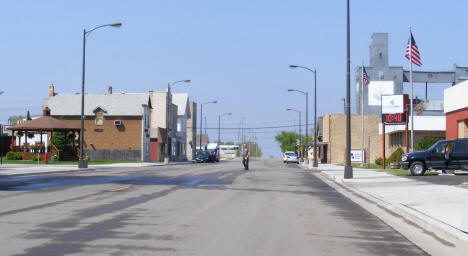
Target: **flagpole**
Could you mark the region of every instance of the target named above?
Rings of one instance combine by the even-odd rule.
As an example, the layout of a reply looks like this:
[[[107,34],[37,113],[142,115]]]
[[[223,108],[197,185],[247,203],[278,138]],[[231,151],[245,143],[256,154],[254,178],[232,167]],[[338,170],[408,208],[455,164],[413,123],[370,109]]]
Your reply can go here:
[[[364,164],[364,121],[364,88],[364,60],[362,60],[361,75],[361,168]]]
[[[411,126],[411,141],[410,139],[411,145],[411,152],[414,152],[414,125],[413,106],[413,82],[412,63],[412,57],[413,53],[412,44],[412,39],[411,26],[409,26],[410,37],[409,42],[409,47],[410,67],[410,106]]]

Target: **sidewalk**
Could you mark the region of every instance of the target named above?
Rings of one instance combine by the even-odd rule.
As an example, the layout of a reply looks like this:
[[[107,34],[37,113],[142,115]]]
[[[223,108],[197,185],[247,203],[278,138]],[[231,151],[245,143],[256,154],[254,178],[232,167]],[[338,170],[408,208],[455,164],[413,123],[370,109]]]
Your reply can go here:
[[[406,219],[417,223],[422,227],[452,241],[456,240],[459,246],[462,240],[463,248],[468,248],[468,189],[447,185],[439,185],[427,182],[415,180],[406,177],[390,175],[384,172],[379,172],[367,169],[353,168],[353,179],[344,179],[344,167],[331,164],[320,164],[318,168],[307,168],[309,169],[321,171],[318,175],[344,187],[367,199],[371,200],[386,209],[396,213]]]
[[[68,172],[75,171],[94,170],[100,168],[108,168],[117,167],[115,168],[127,167],[131,168],[155,166],[164,166],[164,163],[157,162],[153,162],[149,163],[141,162],[143,163],[125,163],[105,164],[89,165],[88,168],[79,169],[77,165],[46,165],[42,164],[38,165],[32,164],[3,164],[0,168],[0,176],[5,175],[12,175],[35,174],[41,174],[57,172]],[[171,162],[170,165],[192,164],[192,162]]]

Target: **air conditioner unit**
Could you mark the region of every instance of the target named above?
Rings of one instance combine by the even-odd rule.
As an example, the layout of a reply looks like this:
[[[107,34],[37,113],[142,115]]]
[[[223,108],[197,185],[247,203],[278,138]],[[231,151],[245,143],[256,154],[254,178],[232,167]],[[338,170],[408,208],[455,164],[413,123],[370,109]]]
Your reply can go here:
[[[122,125],[122,121],[120,120],[114,120],[114,125],[117,126],[121,126]]]

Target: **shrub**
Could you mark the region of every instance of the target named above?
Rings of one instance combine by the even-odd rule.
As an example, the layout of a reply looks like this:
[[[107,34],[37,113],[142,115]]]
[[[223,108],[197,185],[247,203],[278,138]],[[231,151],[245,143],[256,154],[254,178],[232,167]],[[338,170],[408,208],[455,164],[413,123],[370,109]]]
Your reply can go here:
[[[425,137],[424,139],[420,140],[418,144],[416,145],[415,150],[416,151],[421,151],[426,150],[435,143],[444,138],[430,137]]]
[[[392,153],[388,159],[388,162],[391,163],[399,163],[401,159],[401,158],[404,153],[403,149],[399,147],[400,148],[398,148]]]
[[[375,164],[380,165],[382,165],[382,157],[377,157],[375,160]]]
[[[19,152],[11,152],[11,151],[6,154],[6,159],[9,160],[21,160],[22,158],[21,153]]]
[[[37,154],[34,154],[32,157],[32,161],[39,161],[37,160],[42,161],[44,160],[44,157],[41,155],[40,154],[39,158]]]

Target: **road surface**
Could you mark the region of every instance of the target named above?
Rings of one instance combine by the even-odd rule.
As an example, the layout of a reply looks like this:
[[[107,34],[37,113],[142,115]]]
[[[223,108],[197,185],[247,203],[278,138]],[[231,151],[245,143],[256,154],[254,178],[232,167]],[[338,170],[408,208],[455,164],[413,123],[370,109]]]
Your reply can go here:
[[[278,159],[262,159],[251,161],[251,171],[243,171],[240,161],[227,161],[216,164],[197,164],[135,168],[105,168],[89,171],[6,177],[0,177],[0,255],[220,255],[426,255],[420,249],[383,222],[337,192],[308,171],[302,170],[294,164],[285,165]]]

